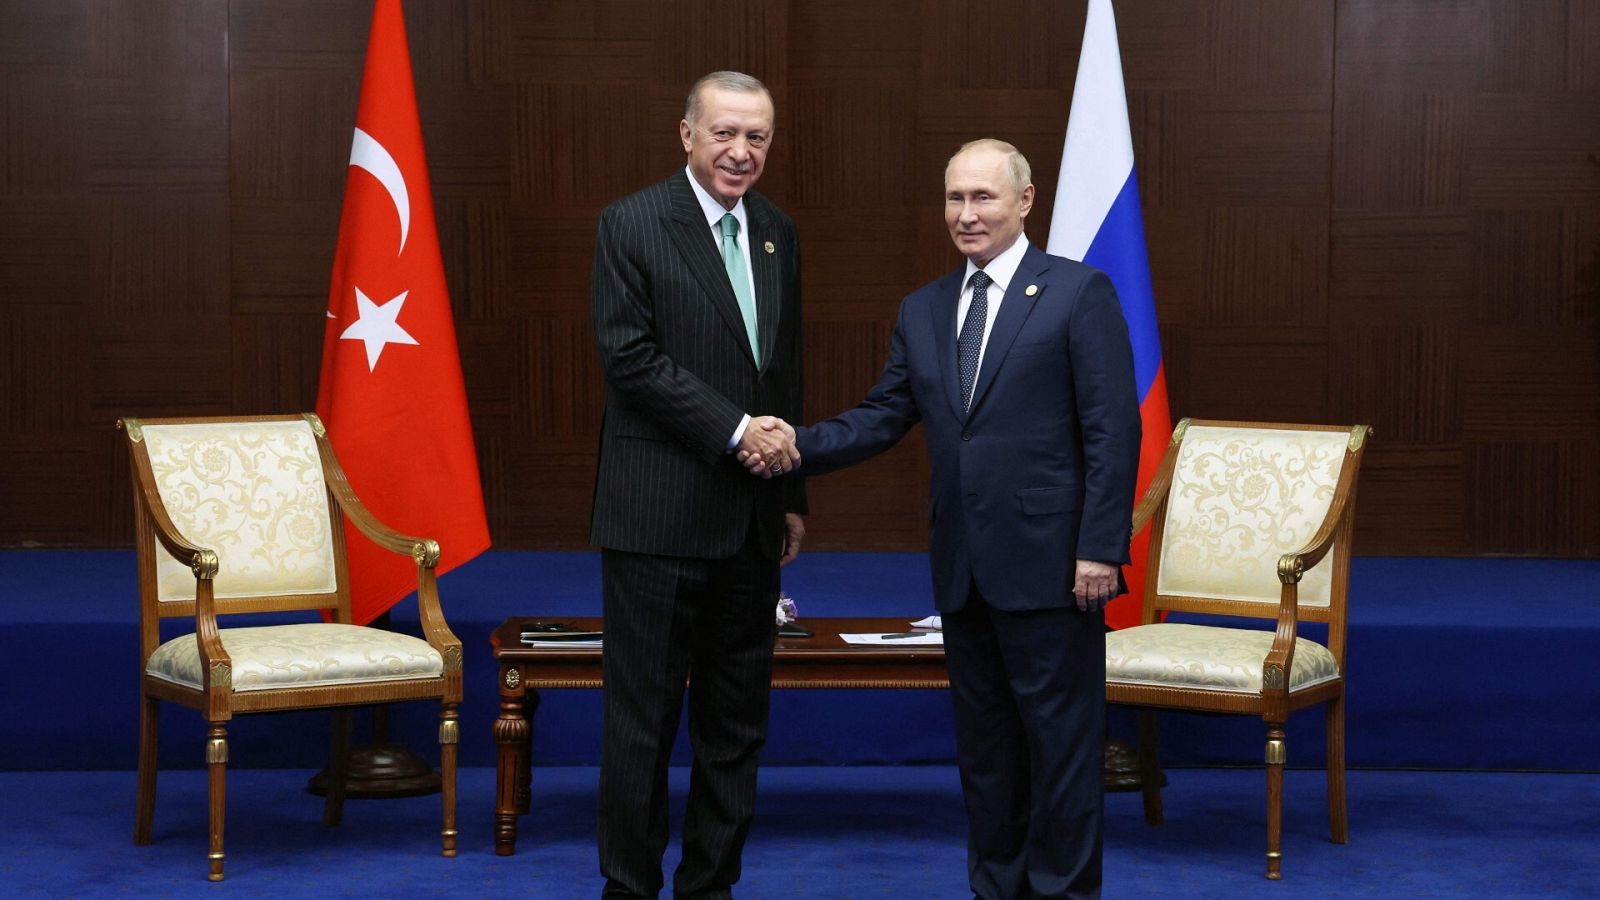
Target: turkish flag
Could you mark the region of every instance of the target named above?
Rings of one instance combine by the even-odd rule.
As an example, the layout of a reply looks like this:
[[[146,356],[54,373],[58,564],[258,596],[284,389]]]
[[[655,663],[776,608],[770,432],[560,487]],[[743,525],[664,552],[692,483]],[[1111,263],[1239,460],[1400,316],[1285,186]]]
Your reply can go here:
[[[437,572],[444,573],[484,551],[490,544],[472,432],[437,233],[400,0],[377,0],[370,34],[331,281],[317,408],[354,492],[379,520],[404,533],[439,540],[442,553]],[[354,622],[366,625],[417,588],[417,567],[413,559],[380,548],[345,522]]]

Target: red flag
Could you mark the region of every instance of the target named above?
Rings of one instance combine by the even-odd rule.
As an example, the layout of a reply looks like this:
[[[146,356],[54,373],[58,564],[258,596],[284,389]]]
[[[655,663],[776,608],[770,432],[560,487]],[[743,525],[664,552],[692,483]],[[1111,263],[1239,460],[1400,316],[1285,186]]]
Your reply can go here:
[[[477,462],[437,233],[400,0],[377,0],[370,34],[332,276],[317,408],[354,491],[379,519],[402,532],[437,539],[441,546],[440,574],[465,562],[490,546]],[[346,529],[354,621],[365,625],[417,588],[414,560],[379,548],[347,522]]]

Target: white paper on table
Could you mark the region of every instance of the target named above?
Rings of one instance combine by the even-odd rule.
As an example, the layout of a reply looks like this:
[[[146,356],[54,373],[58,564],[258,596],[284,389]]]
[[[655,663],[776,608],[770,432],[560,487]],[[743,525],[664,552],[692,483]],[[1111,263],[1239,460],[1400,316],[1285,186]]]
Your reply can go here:
[[[522,641],[522,646],[533,647],[578,649],[595,649],[602,648],[604,642],[600,639],[590,640],[570,640],[527,638]]]
[[[840,634],[841,639],[848,644],[861,645],[904,646],[920,646],[929,645],[942,646],[942,632],[929,632],[912,637],[890,638],[886,639],[886,635],[882,633],[848,634]]]
[[[930,628],[936,630],[942,629],[941,616],[935,615],[926,617],[910,624],[914,628]]]

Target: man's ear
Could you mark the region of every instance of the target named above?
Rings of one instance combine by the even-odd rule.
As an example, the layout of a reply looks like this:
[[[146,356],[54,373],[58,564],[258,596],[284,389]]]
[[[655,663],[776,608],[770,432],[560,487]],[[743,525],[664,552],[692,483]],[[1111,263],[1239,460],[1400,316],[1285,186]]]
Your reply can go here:
[[[1021,193],[1020,198],[1021,215],[1025,217],[1030,213],[1035,195],[1035,186],[1031,183],[1025,186]]]
[[[690,151],[692,144],[692,128],[685,118],[679,122],[679,132],[683,148],[686,153]]]

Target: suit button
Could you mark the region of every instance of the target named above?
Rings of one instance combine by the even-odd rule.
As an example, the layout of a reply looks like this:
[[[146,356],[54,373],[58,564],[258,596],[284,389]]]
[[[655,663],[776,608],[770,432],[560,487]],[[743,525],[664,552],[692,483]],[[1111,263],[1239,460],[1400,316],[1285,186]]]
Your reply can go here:
[[[973,435],[970,431],[962,433],[961,437],[963,441],[969,441],[973,439]]]

